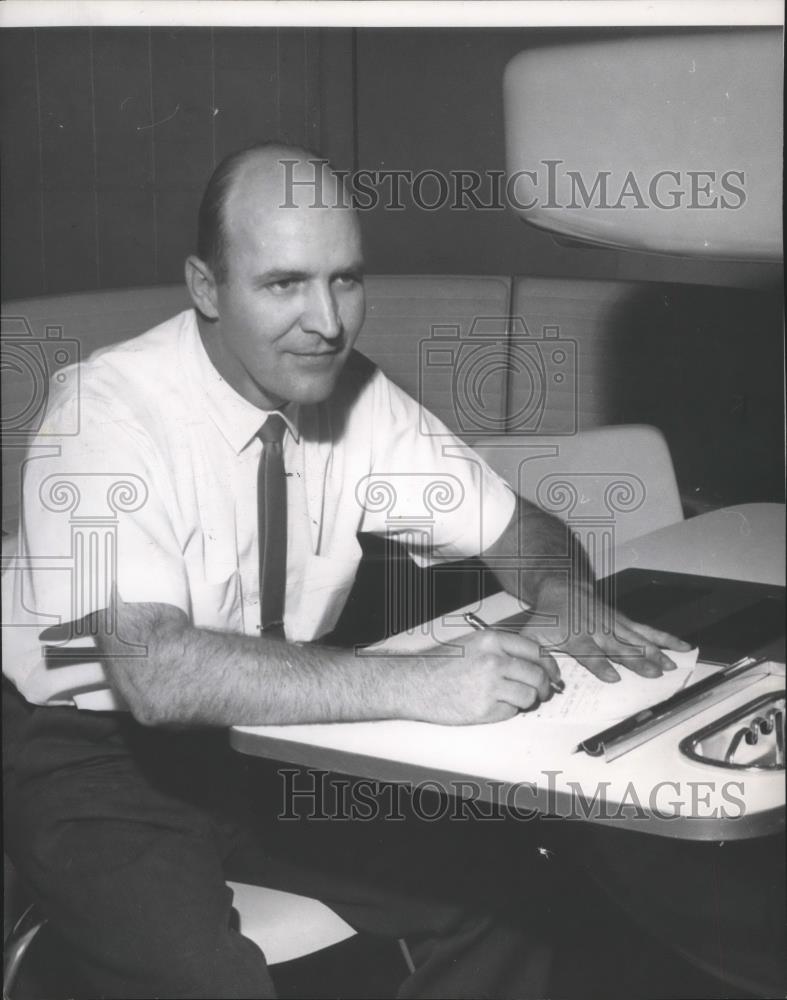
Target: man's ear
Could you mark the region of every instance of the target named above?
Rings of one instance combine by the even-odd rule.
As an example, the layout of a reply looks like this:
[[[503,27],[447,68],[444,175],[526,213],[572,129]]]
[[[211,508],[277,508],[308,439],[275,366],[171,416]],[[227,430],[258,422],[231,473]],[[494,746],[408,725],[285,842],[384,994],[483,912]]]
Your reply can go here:
[[[191,298],[198,311],[209,319],[218,319],[218,309],[216,280],[210,267],[196,255],[190,255],[185,261],[185,279]]]

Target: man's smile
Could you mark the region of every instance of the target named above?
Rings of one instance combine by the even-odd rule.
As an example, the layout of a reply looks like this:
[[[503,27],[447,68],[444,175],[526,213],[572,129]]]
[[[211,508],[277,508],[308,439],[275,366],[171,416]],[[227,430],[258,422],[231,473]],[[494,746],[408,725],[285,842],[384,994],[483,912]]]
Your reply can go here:
[[[328,366],[336,359],[340,357],[342,352],[339,350],[322,350],[324,351],[304,352],[288,352],[293,356],[301,363],[318,366]]]

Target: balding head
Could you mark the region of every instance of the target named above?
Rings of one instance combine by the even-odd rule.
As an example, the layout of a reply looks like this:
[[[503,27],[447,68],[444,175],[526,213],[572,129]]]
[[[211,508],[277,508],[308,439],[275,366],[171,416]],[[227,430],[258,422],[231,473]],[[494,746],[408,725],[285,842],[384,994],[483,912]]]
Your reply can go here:
[[[186,261],[186,280],[196,308],[201,338],[215,369],[243,398],[262,409],[276,408],[286,402],[318,403],[330,396],[360,330],[364,315],[363,256],[357,215],[346,203],[339,179],[327,161],[304,149],[269,144],[242,151],[223,162],[211,178],[200,213],[200,252]]]
[[[198,255],[212,270],[217,283],[224,283],[228,277],[230,258],[229,247],[238,226],[248,224],[250,211],[259,216],[271,211],[326,207],[344,207],[346,203],[342,181],[326,158],[317,152],[300,146],[269,142],[257,144],[229,155],[215,169],[206,187],[199,210],[197,248]]]

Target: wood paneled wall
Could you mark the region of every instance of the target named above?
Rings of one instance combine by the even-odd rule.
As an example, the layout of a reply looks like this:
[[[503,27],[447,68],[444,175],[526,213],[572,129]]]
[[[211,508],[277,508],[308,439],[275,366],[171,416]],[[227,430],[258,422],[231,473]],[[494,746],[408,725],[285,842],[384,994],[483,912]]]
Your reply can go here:
[[[202,189],[213,167],[228,152],[259,139],[277,137],[321,148],[345,168],[353,165],[352,39],[349,30],[80,28],[76,29],[19,29],[2,32],[3,84],[3,297],[10,298],[79,290],[165,283],[181,280],[184,256],[194,248],[196,215]]]
[[[318,146],[343,169],[504,170],[502,75],[506,62],[521,49],[565,37],[547,29],[470,29],[102,28],[9,29],[0,34],[3,69],[3,298],[180,281],[183,257],[194,248],[196,210],[202,188],[214,164],[227,152],[261,138],[279,137]],[[780,280],[779,266],[683,260],[610,250],[563,247],[505,210],[424,210],[411,205],[404,211],[375,210],[362,213],[368,269],[371,273],[515,274],[754,286]]]

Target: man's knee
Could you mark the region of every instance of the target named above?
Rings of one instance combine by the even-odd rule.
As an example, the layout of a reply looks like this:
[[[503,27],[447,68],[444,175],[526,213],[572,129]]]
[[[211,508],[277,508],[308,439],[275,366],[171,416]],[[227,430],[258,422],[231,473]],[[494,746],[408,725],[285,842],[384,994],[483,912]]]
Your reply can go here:
[[[186,940],[180,935],[166,936],[155,947],[133,955],[132,963],[125,968],[104,968],[93,960],[82,964],[85,978],[105,996],[149,998],[160,997],[204,1000],[276,997],[275,989],[263,954],[257,945],[234,930],[229,929],[209,940],[202,939]],[[117,993],[108,993],[106,987],[113,983]]]
[[[198,838],[174,836],[172,831],[150,828],[134,830],[131,823],[70,821],[53,822],[32,832],[22,857],[23,873],[58,937],[63,941],[91,994],[106,997],[266,997],[276,995],[260,948],[231,928],[231,894],[219,868]]]
[[[189,1000],[272,997],[276,995],[263,952],[255,942],[243,936],[232,925],[229,906],[221,906],[215,893],[202,901],[181,899],[177,905],[146,907],[133,894],[111,906],[102,899],[79,907],[75,898],[67,900],[46,894],[42,906],[78,977],[90,996],[128,1000],[135,998],[185,998]]]

